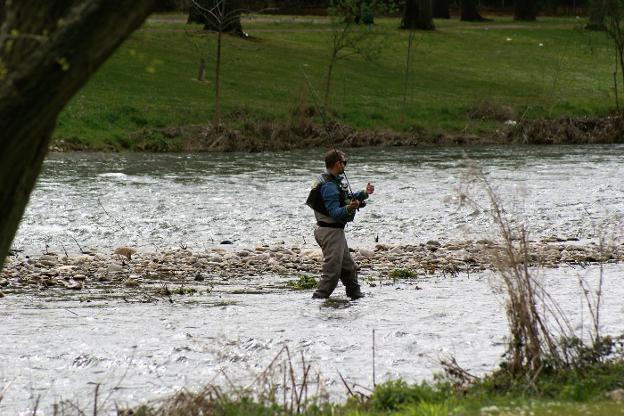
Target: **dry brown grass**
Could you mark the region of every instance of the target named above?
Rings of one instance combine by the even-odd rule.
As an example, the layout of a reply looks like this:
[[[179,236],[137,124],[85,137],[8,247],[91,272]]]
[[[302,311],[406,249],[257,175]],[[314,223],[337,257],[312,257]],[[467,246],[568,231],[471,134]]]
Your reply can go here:
[[[321,407],[328,402],[328,395],[322,378],[319,371],[301,355],[300,363],[295,361],[286,345],[278,353],[264,371],[259,374],[249,386],[243,388],[235,386],[228,378],[226,374],[222,373],[229,385],[226,390],[211,383],[198,392],[181,391],[171,397],[152,405],[146,405],[132,409],[118,409],[118,416],[171,416],[204,415],[259,414],[292,415],[304,414],[308,409]]]
[[[538,144],[542,145],[579,144],[624,143],[624,119],[620,114],[606,117],[564,117],[553,119],[524,120],[514,128],[509,131],[509,138],[511,142],[519,144]]]
[[[558,339],[572,336],[572,331],[568,321],[557,304],[547,292],[529,267],[531,263],[528,232],[525,224],[511,219],[504,207],[500,197],[481,168],[471,163],[464,178],[468,187],[460,192],[460,200],[483,212],[488,213],[499,240],[499,249],[492,251],[492,261],[496,274],[496,284],[505,295],[505,309],[510,331],[507,348],[507,368],[513,374],[526,376],[530,379],[536,378],[543,369],[545,365],[564,361]],[[484,199],[477,198],[474,186],[486,193]]]
[[[508,120],[516,120],[516,114],[513,107],[497,103],[489,99],[483,99],[468,109],[468,117],[473,120],[490,121],[495,121],[504,122]]]
[[[494,228],[498,244],[491,253],[495,274],[495,287],[505,295],[505,309],[509,327],[509,334],[505,360],[502,367],[514,378],[523,377],[527,386],[532,386],[543,371],[578,370],[585,366],[607,361],[612,357],[615,345],[613,339],[600,335],[600,313],[603,279],[602,264],[613,256],[613,250],[617,250],[617,237],[622,230],[622,221],[620,217],[608,218],[604,224],[597,225],[595,231],[599,247],[599,274],[595,289],[579,275],[579,281],[591,319],[590,340],[583,339],[582,328],[580,334],[573,329],[566,314],[543,286],[534,263],[527,225],[506,210],[501,197],[488,178],[486,173],[476,164],[469,161],[462,188],[459,193],[459,201],[481,212],[487,213]],[[443,365],[449,375],[461,384],[471,383],[471,376],[460,368],[454,360],[447,360]]]

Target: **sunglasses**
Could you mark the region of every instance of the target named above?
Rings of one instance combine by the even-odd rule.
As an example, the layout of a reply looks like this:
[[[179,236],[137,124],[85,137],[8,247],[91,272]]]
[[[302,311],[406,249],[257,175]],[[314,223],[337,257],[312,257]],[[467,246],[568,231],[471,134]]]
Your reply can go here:
[[[346,160],[340,160],[341,163],[345,166],[347,166],[348,161]]]

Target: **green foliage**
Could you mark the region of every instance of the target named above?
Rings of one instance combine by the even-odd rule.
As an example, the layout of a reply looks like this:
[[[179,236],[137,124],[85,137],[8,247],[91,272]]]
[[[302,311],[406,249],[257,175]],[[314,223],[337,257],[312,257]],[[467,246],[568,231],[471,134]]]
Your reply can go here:
[[[604,336],[595,338],[589,343],[577,337],[566,338],[561,341],[561,346],[564,356],[568,357],[568,361],[567,365],[580,371],[598,364],[611,362],[620,360],[624,360],[624,334],[618,337]]]
[[[312,416],[365,416],[372,415],[433,416],[461,415],[470,416],[499,415],[568,416],[612,416],[624,414],[622,403],[604,401],[602,394],[588,395],[582,391],[588,386],[582,379],[582,375],[578,374],[575,380],[569,379],[570,383],[557,385],[559,393],[557,397],[544,395],[530,394],[524,391],[509,391],[505,393],[489,390],[485,387],[485,383],[474,385],[463,391],[456,391],[448,384],[443,383],[410,385],[403,381],[390,381],[377,386],[369,400],[350,400],[343,404],[326,403],[319,405],[309,405],[296,414]],[[251,416],[285,415],[294,413],[280,405],[278,396],[260,400],[244,395],[224,393],[211,394],[218,389],[209,387],[203,392],[195,394],[189,393],[180,393],[166,400],[157,408],[148,405],[144,405],[132,410],[132,413],[119,413],[141,416],[179,416],[193,414],[200,414],[226,416],[232,415]],[[611,374],[613,380],[623,380],[621,368]],[[614,384],[602,384],[602,388],[611,389]],[[592,378],[596,375],[591,372],[586,377]],[[553,380],[553,386],[561,381]]]
[[[287,282],[287,286],[293,289],[298,290],[305,290],[314,289],[318,288],[318,283],[315,277],[308,275],[302,275],[296,280],[291,280]]]
[[[508,371],[505,361],[501,364],[501,368],[471,386],[471,394],[479,396],[498,395],[538,395],[545,398],[567,401],[586,401],[600,398],[605,392],[624,387],[624,354],[622,354],[622,337],[614,338],[604,337],[597,340],[593,348],[575,339],[562,341],[562,344],[574,349],[576,355],[568,354],[571,358],[565,368],[555,367],[547,361],[543,370],[532,380],[522,375],[514,375]]]
[[[452,395],[449,386],[445,384],[441,384],[433,385],[424,383],[417,385],[409,385],[403,380],[390,381],[377,386],[371,396],[369,405],[374,409],[379,410],[397,410],[408,405],[433,404],[438,405],[443,404]]]
[[[409,407],[406,410],[403,414],[407,416],[445,416],[449,415],[449,406],[444,403],[433,403],[421,402],[415,406]]]
[[[180,295],[189,295],[197,293],[197,289],[190,287],[186,287],[182,285],[172,290],[168,286],[167,284],[164,284],[156,290],[156,294],[161,296]]]
[[[604,34],[575,31],[575,19],[543,19],[537,24],[516,23],[509,28],[510,18],[497,18],[495,22],[468,24],[454,20],[436,22],[437,33],[421,33],[413,53],[410,88],[405,106],[402,96],[407,34],[398,30],[398,19],[378,18],[373,31],[383,33],[383,47],[374,63],[357,54],[344,57],[334,69],[332,103],[338,121],[357,129],[413,131],[415,125],[422,134],[473,132],[487,135],[501,128],[500,122],[470,117],[471,110],[486,98],[518,115],[527,117],[606,114],[612,105],[612,46]],[[193,33],[198,49],[190,41],[184,15],[169,15],[164,19],[150,21],[122,45],[72,100],[60,116],[54,137],[58,139],[73,137],[91,148],[109,149],[106,138],[115,143],[132,136],[132,145],[150,140],[140,137],[144,128],[207,124],[214,111],[212,82],[198,83],[196,76],[200,57],[214,56],[215,34]],[[293,93],[306,85],[303,69],[313,85],[321,85],[327,73],[328,52],[326,35],[331,28],[330,18],[276,17],[242,21],[256,42],[225,35],[223,42],[227,52],[222,61],[223,85],[222,107],[224,116],[244,106],[256,120],[289,121],[296,98]],[[238,117],[223,121],[233,128],[240,128]],[[144,69],[157,59],[157,72],[149,73]],[[207,73],[214,73],[214,59],[208,59]],[[153,137],[155,150],[162,147],[161,138]],[[313,106],[312,97],[308,93],[304,107]],[[313,121],[320,123],[319,115],[312,115]],[[556,64],[565,56],[565,66]],[[152,149],[146,142],[142,148]]]
[[[228,416],[270,416],[284,413],[278,405],[268,405],[260,403],[251,398],[246,396],[236,399],[230,396],[226,395],[215,397],[211,395],[199,394],[192,394],[180,393],[167,402],[165,402],[161,408],[157,409],[147,405],[144,405],[130,412],[120,414],[129,414],[139,416],[176,416],[199,415]]]
[[[186,287],[182,285],[172,291],[173,294],[182,295],[189,295],[193,294],[197,292],[197,289],[190,287]]]
[[[408,279],[417,277],[417,273],[413,270],[408,268],[397,268],[392,270],[391,270],[388,275],[391,279],[395,280],[404,279]]]

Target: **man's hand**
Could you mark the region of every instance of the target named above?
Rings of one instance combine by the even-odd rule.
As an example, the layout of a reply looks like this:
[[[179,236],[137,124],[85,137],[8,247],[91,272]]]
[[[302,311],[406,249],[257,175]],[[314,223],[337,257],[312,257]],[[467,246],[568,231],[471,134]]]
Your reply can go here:
[[[369,182],[366,187],[366,193],[369,195],[374,193],[375,188],[373,184]]]
[[[358,209],[360,205],[360,201],[359,201],[356,199],[352,199],[348,206],[347,207],[347,211],[350,215],[351,214],[356,210]]]

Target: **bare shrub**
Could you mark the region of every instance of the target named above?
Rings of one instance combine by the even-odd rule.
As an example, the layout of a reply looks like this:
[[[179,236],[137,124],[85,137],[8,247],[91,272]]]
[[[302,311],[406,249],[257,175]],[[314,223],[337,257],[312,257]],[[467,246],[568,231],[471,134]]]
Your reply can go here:
[[[476,193],[469,188],[460,192],[460,200],[489,215],[498,236],[499,249],[492,251],[492,263],[495,269],[497,280],[506,297],[505,307],[510,333],[506,353],[507,357],[506,366],[509,372],[514,375],[525,375],[530,379],[536,378],[546,365],[553,366],[563,362],[560,346],[557,341],[558,336],[566,338],[573,334],[570,325],[558,306],[535,277],[529,268],[530,256],[528,232],[524,223],[512,220],[505,210],[501,199],[480,167],[472,163],[466,173],[466,183],[469,187],[476,186],[484,192],[486,205],[482,207],[480,198],[475,197]]]
[[[606,117],[562,117],[554,119],[525,120],[514,128],[509,130],[508,136],[513,143],[522,144],[576,144],[599,143],[622,143],[624,139],[621,133],[624,126],[624,119],[618,115]]]
[[[310,104],[311,99],[309,86],[307,83],[303,83],[299,88],[292,93],[289,100],[290,104],[289,108],[290,122],[292,124],[298,124],[301,119],[308,119],[314,116],[317,111],[315,107]]]
[[[507,212],[501,198],[482,169],[474,163],[468,162],[463,188],[459,191],[459,201],[481,212],[487,213],[495,230],[497,243],[491,253],[491,263],[495,270],[496,281],[506,298],[505,309],[510,331],[506,353],[506,359],[500,366],[514,378],[525,377],[528,386],[532,386],[543,371],[578,370],[588,365],[603,363],[623,356],[618,351],[618,338],[600,336],[600,313],[603,279],[603,263],[612,258],[617,247],[615,243],[622,224],[620,217],[608,220],[600,227],[596,227],[595,234],[598,239],[598,253],[599,273],[597,287],[593,290],[587,281],[579,276],[579,280],[591,318],[590,338],[588,342],[572,328],[567,316],[536,277],[536,271],[528,266],[535,264],[536,256],[531,254],[529,235],[525,224]],[[446,360],[444,367],[451,378],[466,383],[470,375],[460,368],[454,360]]]
[[[612,359],[624,359],[624,353],[621,348],[624,335],[615,338],[601,335],[600,326],[600,317],[604,279],[604,264],[617,256],[620,249],[619,241],[624,225],[624,218],[619,214],[608,214],[602,221],[593,224],[593,232],[598,248],[597,260],[599,267],[597,282],[594,289],[586,279],[579,275],[577,276],[579,285],[582,290],[584,299],[590,316],[590,326],[588,334],[591,341],[589,345],[584,341],[582,324],[581,329],[581,334],[576,334],[571,338],[562,341],[562,348],[567,364],[572,367],[580,368],[598,363],[603,363]]]
[[[478,377],[470,373],[457,362],[456,358],[452,356],[448,356],[439,360],[444,373],[445,378],[451,382],[455,389],[462,391],[464,391],[473,383],[479,380]]]
[[[211,384],[198,392],[182,391],[154,406],[145,405],[135,409],[118,410],[119,415],[167,416],[236,414],[265,414],[270,409],[271,414],[293,415],[306,413],[309,409],[318,409],[328,402],[328,395],[322,378],[319,371],[313,368],[312,364],[306,361],[302,353],[300,362],[296,363],[286,345],[278,353],[264,371],[259,374],[249,386],[241,388],[236,386],[222,373],[231,387],[227,390]]]
[[[469,108],[467,113],[469,118],[474,120],[491,121],[496,121],[503,122],[509,120],[514,120],[516,116],[514,109],[510,106],[497,103],[489,99],[483,99]]]

